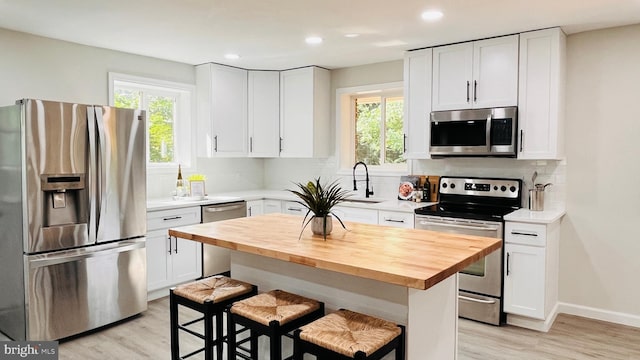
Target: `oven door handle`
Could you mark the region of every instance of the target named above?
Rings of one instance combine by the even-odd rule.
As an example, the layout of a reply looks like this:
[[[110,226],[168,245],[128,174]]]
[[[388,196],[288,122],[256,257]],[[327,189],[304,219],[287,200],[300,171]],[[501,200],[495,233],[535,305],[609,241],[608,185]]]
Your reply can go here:
[[[420,221],[420,224],[423,225],[442,226],[461,229],[476,230],[496,231],[499,228],[496,226],[477,226],[461,225],[442,222],[442,223],[437,222],[425,221]]]
[[[494,304],[497,302],[494,300],[490,300],[478,299],[462,295],[458,295],[458,299],[467,301],[476,302],[484,304]]]

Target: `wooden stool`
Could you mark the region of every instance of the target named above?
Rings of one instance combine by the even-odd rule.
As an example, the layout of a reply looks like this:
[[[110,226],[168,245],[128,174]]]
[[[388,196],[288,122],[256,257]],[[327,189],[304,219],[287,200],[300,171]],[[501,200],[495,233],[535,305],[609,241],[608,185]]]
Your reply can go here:
[[[342,360],[351,359],[368,359],[375,360],[380,359],[395,349],[395,360],[405,360],[405,328],[401,325],[367,315],[341,309],[300,328],[294,332],[294,359],[301,360],[304,353],[314,354],[318,359]]]
[[[224,335],[223,326],[223,314],[227,307],[235,301],[241,300],[257,294],[257,286],[219,275],[216,275],[170,289],[170,310],[171,354],[172,360],[185,359],[200,352],[205,351],[205,360],[214,360],[213,347],[216,347],[218,360],[222,360]],[[179,329],[204,340],[204,347],[181,357],[179,349]],[[202,313],[203,317],[180,324],[178,318],[178,304]],[[204,319],[204,335],[186,327]],[[213,320],[214,316],[216,321],[216,335],[213,337]]]
[[[258,360],[258,337],[262,335],[268,336],[270,340],[270,360],[282,360],[282,336],[293,337],[288,334],[300,326],[324,316],[324,303],[280,290],[273,290],[235,303],[229,307],[227,319],[228,319],[227,330],[235,329],[236,323],[250,330],[249,338],[236,342],[236,331],[228,331],[228,359],[236,360],[238,356],[244,359]],[[250,349],[243,348],[238,346],[247,341],[250,341]],[[237,351],[242,350],[249,353],[249,356]]]

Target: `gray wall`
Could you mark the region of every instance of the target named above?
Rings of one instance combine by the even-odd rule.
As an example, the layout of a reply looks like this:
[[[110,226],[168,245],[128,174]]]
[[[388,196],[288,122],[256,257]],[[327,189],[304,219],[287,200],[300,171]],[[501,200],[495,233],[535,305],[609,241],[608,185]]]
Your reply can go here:
[[[640,236],[637,231],[640,220],[640,188],[637,183],[640,176],[640,91],[640,24],[572,35],[568,37],[567,118],[566,136],[567,154],[567,215],[562,227],[560,293],[562,301],[605,310],[635,315],[635,325],[640,327],[640,281],[637,276],[640,272]]]
[[[9,105],[22,98],[31,98],[92,104],[108,104],[108,72],[116,72],[195,85],[195,68],[191,65],[76,44],[7,30],[0,28],[0,48],[2,52],[0,58],[0,106]],[[251,159],[198,159],[195,168],[185,170],[184,176],[197,172],[205,174],[208,180],[205,188],[208,192],[261,188],[263,184],[263,161]],[[177,169],[173,171],[149,171],[148,192],[149,198],[168,197],[175,186]]]

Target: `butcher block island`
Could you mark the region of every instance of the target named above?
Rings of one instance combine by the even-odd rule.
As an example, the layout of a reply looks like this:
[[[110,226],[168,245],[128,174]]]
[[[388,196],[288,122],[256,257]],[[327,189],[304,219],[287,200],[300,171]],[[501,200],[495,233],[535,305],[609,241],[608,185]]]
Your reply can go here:
[[[283,214],[265,215],[173,228],[168,235],[235,250],[231,254],[231,277],[258,285],[260,290],[282,289],[324,301],[329,310],[345,308],[384,318],[407,326],[407,360],[443,359],[455,359],[457,352],[457,272],[501,247],[500,239],[346,222],[347,231],[336,225],[325,241],[321,235],[313,235],[308,227],[300,236],[302,217]]]

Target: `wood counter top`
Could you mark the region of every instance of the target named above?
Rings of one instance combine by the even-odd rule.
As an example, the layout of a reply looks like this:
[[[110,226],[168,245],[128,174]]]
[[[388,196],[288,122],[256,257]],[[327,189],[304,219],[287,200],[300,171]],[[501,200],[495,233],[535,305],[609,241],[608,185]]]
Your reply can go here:
[[[422,290],[427,289],[501,247],[501,239],[464,235],[458,235],[422,230],[406,229],[349,222],[344,222],[348,230],[343,230],[338,221],[334,220],[333,230],[325,242],[322,236],[312,235],[310,224],[299,239],[303,217],[283,214],[269,214],[265,215],[173,228],[169,230],[169,235],[177,237],[317,268],[329,270]]]

